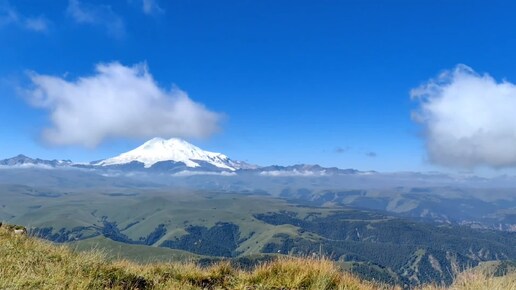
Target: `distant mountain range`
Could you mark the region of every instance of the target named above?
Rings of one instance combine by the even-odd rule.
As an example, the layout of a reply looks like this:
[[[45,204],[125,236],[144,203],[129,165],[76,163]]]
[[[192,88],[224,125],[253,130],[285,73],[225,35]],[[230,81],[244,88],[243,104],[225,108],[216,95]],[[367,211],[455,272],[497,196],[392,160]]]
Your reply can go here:
[[[264,167],[230,159],[224,154],[206,151],[184,140],[176,138],[166,139],[154,138],[132,150],[111,158],[91,162],[87,164],[73,162],[69,160],[52,160],[34,159],[24,155],[20,155],[0,161],[0,166],[19,167],[66,167],[89,168],[110,170],[133,171],[166,172],[174,173],[189,172],[229,173],[252,172],[267,176],[317,176],[360,173],[354,169],[340,169],[335,167],[327,168],[317,165],[310,165],[302,164],[287,166],[280,166],[276,165]]]
[[[57,167],[66,166],[71,166],[73,165],[72,161],[68,160],[44,160],[38,158],[34,159],[21,154],[14,157],[2,160],[0,160],[0,166],[34,167],[37,166]]]

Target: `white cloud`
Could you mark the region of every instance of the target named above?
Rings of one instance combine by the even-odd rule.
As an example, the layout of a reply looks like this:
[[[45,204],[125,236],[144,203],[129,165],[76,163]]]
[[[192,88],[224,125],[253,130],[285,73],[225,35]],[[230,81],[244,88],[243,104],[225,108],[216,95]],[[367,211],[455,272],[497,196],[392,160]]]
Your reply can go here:
[[[464,65],[459,65],[454,69],[443,73],[436,78],[411,91],[411,96],[419,101],[419,109],[413,114],[414,120],[424,125],[427,150],[430,161],[440,165],[455,167],[468,167],[485,166],[498,168],[516,166],[516,85],[506,81],[498,82],[488,74],[481,75]]]
[[[67,14],[73,18],[76,23],[103,27],[107,29],[108,33],[116,37],[121,37],[125,35],[125,24],[122,18],[112,10],[111,6],[107,5],[95,5],[87,3],[83,3],[78,0],[69,0],[67,11]]]
[[[44,32],[48,30],[49,23],[47,19],[42,16],[36,17],[27,17],[18,13],[14,7],[10,5],[8,1],[2,1],[0,4],[0,27],[8,25],[15,25],[30,30],[38,32]]]
[[[157,0],[142,0],[142,7],[143,11],[145,14],[150,15],[162,13],[165,11],[158,5]]]
[[[200,138],[209,136],[218,130],[218,126],[221,116],[208,110],[202,105],[191,100],[186,93],[178,89],[167,91],[158,86],[144,64],[140,64],[130,67],[115,62],[107,64],[98,64],[94,75],[82,77],[72,81],[55,76],[41,75],[35,73],[29,74],[34,87],[27,91],[29,102],[34,106],[48,110],[52,126],[43,130],[43,137],[46,142],[56,145],[81,145],[87,147],[94,147],[108,138],[135,138],[139,139],[155,137],[189,137]]]

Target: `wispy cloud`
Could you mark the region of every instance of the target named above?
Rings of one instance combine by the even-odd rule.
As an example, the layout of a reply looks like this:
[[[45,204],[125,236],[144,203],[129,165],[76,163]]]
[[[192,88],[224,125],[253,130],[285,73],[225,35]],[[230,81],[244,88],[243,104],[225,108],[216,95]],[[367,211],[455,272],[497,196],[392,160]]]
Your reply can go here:
[[[30,78],[34,87],[26,91],[30,104],[48,111],[52,126],[43,130],[43,137],[46,142],[56,145],[79,145],[87,147],[94,147],[105,140],[111,138],[128,138],[145,139],[158,136],[165,137],[189,137],[200,138],[209,136],[218,130],[221,115],[208,110],[202,105],[191,100],[186,93],[178,89],[167,91],[157,85],[145,64],[140,64],[130,67],[115,62],[106,64],[98,64],[94,75],[81,77],[72,81],[60,77],[31,73]]]
[[[372,157],[371,158],[377,157],[377,153],[372,151],[369,151],[364,154],[368,157]]]
[[[106,28],[109,34],[116,37],[123,37],[125,34],[125,24],[121,16],[114,12],[110,5],[96,5],[88,3],[84,3],[78,0],[69,0],[67,9],[67,13],[76,23],[101,27]]]
[[[17,12],[15,11],[13,7],[11,7],[7,1],[1,1],[0,4],[0,26],[8,25],[9,24],[16,23],[19,21],[19,17]]]
[[[267,171],[263,171],[259,174],[263,176],[280,177],[294,177],[292,176],[305,177],[324,176],[328,174],[324,171],[299,171],[295,169],[291,171],[283,170]]]
[[[23,28],[29,30],[39,32],[44,32],[48,30],[49,22],[45,17],[41,15],[36,17],[28,17],[21,14],[17,11],[15,7],[11,6],[8,1],[0,1],[0,27],[10,25],[15,25]]]
[[[419,109],[413,113],[413,118],[423,126],[429,160],[437,164],[454,167],[467,167],[486,166],[498,168],[516,166],[516,85],[507,81],[498,82],[488,74],[479,74],[469,67],[459,64],[455,69],[444,72],[436,78],[411,91],[411,97],[419,102]]]
[[[343,147],[339,147],[341,146],[337,147],[333,150],[334,153],[341,154],[349,151],[350,147],[349,146]]]
[[[142,0],[142,8],[144,13],[148,15],[154,15],[164,13],[164,11],[159,5],[157,0]]]
[[[41,17],[37,17],[35,18],[26,18],[24,23],[26,28],[30,29],[30,30],[43,32],[48,30],[48,22],[45,18]]]
[[[199,171],[192,171],[184,170],[186,171],[182,171],[172,174],[172,176],[179,177],[199,176],[199,175],[203,176],[207,175],[224,176],[235,176],[238,174],[234,172],[219,172]]]

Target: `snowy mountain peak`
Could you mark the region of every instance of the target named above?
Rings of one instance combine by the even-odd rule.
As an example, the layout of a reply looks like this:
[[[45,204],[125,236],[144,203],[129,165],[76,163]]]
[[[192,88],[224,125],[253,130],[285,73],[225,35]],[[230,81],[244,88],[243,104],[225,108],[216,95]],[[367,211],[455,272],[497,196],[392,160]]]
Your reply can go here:
[[[165,161],[182,162],[188,167],[194,168],[201,166],[200,162],[205,162],[219,168],[233,171],[237,169],[232,161],[225,155],[218,153],[206,151],[181,139],[175,138],[168,139],[158,138],[154,138],[135,149],[112,158],[106,159],[95,164],[101,166],[118,165],[130,163],[135,161],[143,163],[146,168],[149,168],[158,162]]]

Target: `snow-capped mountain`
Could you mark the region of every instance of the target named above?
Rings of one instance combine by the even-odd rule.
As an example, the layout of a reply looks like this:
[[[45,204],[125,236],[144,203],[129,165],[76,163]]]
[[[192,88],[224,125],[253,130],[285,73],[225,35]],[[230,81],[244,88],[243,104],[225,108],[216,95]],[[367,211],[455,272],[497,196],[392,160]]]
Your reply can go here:
[[[164,162],[173,163],[175,164],[180,163],[189,168],[213,167],[224,170],[235,171],[241,168],[243,163],[233,161],[224,154],[206,151],[183,140],[175,138],[169,139],[153,138],[135,149],[119,155],[115,157],[103,160],[92,164],[98,166],[116,166],[134,163],[142,163],[144,168],[163,167]]]

